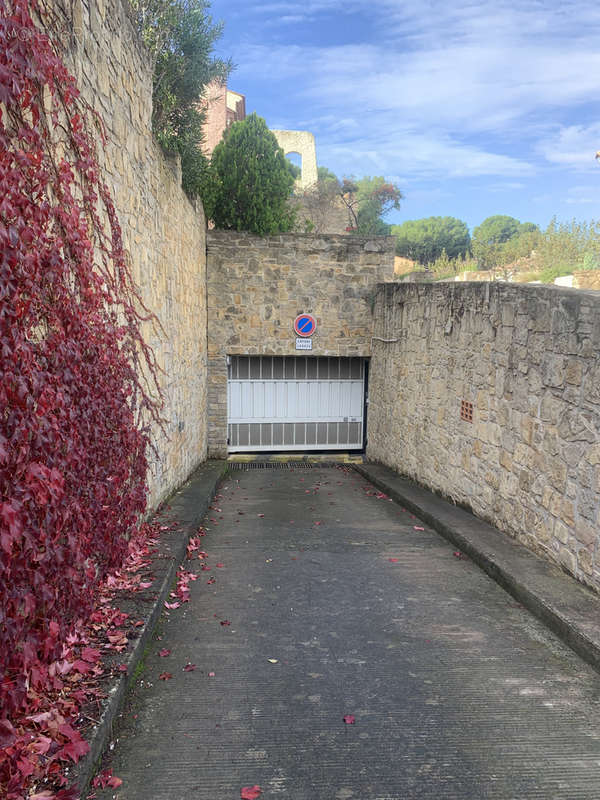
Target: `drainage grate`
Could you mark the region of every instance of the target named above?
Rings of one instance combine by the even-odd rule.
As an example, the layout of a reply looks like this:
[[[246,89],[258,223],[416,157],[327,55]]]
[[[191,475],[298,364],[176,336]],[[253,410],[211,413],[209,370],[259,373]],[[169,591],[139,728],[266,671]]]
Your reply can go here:
[[[306,462],[229,462],[229,469],[234,470],[270,469],[313,469],[314,466],[331,466],[328,464],[320,464],[316,465]]]

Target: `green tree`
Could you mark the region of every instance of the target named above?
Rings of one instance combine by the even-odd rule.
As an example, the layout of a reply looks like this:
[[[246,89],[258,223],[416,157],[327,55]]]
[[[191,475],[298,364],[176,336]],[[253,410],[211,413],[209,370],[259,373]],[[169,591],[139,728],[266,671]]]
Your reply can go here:
[[[493,269],[508,264],[514,256],[513,247],[507,244],[516,238],[533,233],[539,229],[532,223],[521,223],[516,218],[506,215],[494,215],[487,218],[473,230],[472,245],[472,252],[484,269]],[[522,243],[526,246],[527,238],[524,238]]]
[[[590,269],[597,269],[600,264],[600,221],[579,221],[575,219],[568,221],[561,222],[553,218],[545,231],[541,234],[536,249],[536,259],[547,274],[570,274],[573,270]]]
[[[212,81],[224,82],[232,68],[231,62],[216,58],[212,54],[215,43],[222,35],[222,23],[215,23],[207,13],[211,4],[205,0],[131,0],[140,33],[149,50],[154,65],[152,126],[157,140],[168,153],[180,155],[182,167],[182,186],[191,197],[201,193],[207,179],[208,162],[202,152],[204,114],[200,102],[205,88]]]
[[[519,233],[521,223],[513,217],[505,215],[494,215],[487,218],[478,226],[473,230],[473,243],[489,245],[496,245],[501,244]]]
[[[397,239],[396,251],[397,255],[412,259],[424,265],[430,264],[440,258],[444,252],[449,260],[468,254],[470,247],[470,236],[467,224],[457,218],[435,216],[417,220],[409,220],[400,225],[392,225],[391,232]]]
[[[226,132],[223,139],[213,151],[210,171],[204,198],[208,217],[214,221],[216,227],[223,229],[246,230],[261,235],[290,231],[294,223],[294,212],[290,204],[294,181],[288,162],[274,135],[268,128],[264,120],[254,113],[242,121],[234,123]]]
[[[318,174],[318,181],[325,184],[329,183],[333,183],[339,186],[339,180],[337,176],[330,170],[326,167],[322,166],[318,166],[317,170]]]
[[[387,181],[383,176],[371,177],[367,176],[357,181],[352,178],[346,178],[341,182],[340,194],[350,213],[353,223],[353,233],[360,235],[388,235],[390,231],[390,225],[383,219],[392,209],[400,209],[400,200],[404,197],[396,184]]]

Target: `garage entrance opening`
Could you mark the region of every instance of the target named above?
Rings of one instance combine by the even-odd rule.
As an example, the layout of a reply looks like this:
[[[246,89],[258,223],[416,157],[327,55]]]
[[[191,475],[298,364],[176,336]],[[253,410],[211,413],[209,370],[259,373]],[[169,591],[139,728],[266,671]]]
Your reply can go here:
[[[363,450],[366,363],[364,358],[279,356],[230,356],[228,360],[228,452],[339,450]]]

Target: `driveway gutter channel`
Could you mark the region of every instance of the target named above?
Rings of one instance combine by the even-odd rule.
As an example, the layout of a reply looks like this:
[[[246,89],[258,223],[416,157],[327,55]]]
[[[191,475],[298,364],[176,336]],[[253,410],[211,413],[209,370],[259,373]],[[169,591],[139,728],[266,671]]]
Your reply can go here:
[[[417,516],[466,555],[560,638],[566,644],[600,673],[600,597],[554,564],[538,556],[516,541],[471,513],[449,503],[436,495],[381,464],[367,463],[351,466],[383,492]]]
[[[109,745],[113,730],[113,723],[123,706],[129,685],[145,653],[163,609],[164,603],[173,587],[179,565],[185,562],[187,544],[204,517],[221,481],[228,469],[227,461],[209,460],[200,465],[190,477],[162,506],[165,510],[159,516],[164,526],[177,522],[177,527],[162,534],[158,546],[159,555],[151,565],[155,584],[153,602],[139,615],[144,623],[130,650],[119,659],[127,665],[127,671],[115,678],[110,688],[102,714],[89,740],[90,751],[77,765],[70,776],[83,797],[88,789],[103,753]]]

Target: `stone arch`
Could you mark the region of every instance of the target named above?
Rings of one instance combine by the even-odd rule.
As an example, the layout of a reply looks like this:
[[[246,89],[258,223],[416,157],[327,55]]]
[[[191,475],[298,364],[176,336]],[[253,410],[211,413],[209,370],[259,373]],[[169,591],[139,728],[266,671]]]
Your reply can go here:
[[[285,155],[292,153],[297,153],[301,156],[302,162],[302,171],[299,183],[301,189],[306,189],[315,184],[318,178],[315,140],[313,134],[307,131],[272,130],[276,138]]]

